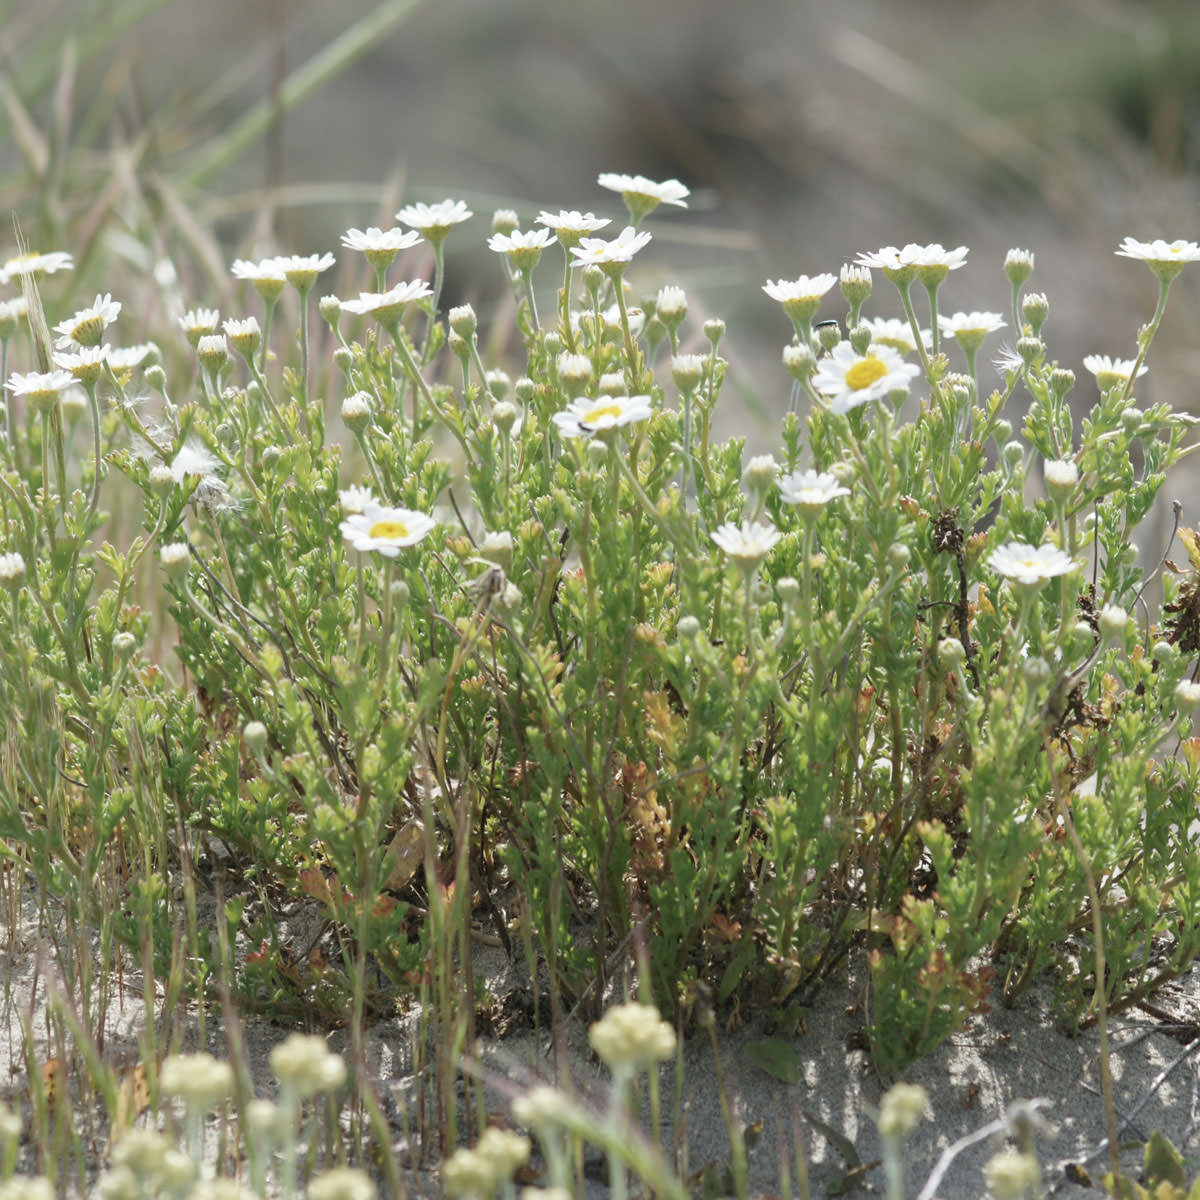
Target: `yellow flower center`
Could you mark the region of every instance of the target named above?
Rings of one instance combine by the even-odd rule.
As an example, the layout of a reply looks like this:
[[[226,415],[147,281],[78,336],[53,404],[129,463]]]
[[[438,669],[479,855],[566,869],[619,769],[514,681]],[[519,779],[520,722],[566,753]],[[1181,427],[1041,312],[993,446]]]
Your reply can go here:
[[[888,374],[888,366],[873,354],[857,362],[846,371],[845,380],[847,386],[856,391],[869,387]]]
[[[409,536],[409,529],[402,521],[384,520],[373,524],[369,531],[369,536],[378,539],[403,539]]]
[[[594,424],[602,418],[606,416],[610,416],[614,418],[619,418],[622,410],[619,405],[611,404],[598,406],[588,411],[583,418],[582,424]]]

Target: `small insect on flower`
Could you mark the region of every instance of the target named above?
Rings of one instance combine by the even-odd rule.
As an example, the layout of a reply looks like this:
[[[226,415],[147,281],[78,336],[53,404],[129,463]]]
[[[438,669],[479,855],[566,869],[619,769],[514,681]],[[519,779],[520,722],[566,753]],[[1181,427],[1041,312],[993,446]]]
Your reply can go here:
[[[361,552],[375,551],[389,558],[396,558],[401,549],[415,544],[424,538],[436,525],[435,521],[424,514],[406,509],[386,506],[373,502],[365,504],[362,513],[351,513],[339,526],[344,536],[354,549]]]

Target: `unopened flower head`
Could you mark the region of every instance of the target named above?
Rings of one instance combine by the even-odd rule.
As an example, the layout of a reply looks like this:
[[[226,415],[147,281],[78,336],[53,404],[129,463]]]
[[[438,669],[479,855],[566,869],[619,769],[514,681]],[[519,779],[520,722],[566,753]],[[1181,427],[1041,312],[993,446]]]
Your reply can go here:
[[[881,399],[892,392],[907,391],[913,378],[920,372],[915,364],[906,364],[898,352],[888,346],[872,346],[866,355],[858,355],[848,341],[836,346],[830,355],[820,360],[812,379],[814,389],[830,400],[830,408],[834,413],[843,414],[871,401]]]
[[[567,438],[592,437],[609,433],[625,426],[648,419],[653,414],[649,395],[609,395],[593,398],[578,398],[562,411],[552,415],[560,437]]]
[[[688,309],[687,296],[682,288],[672,285],[667,285],[660,288],[655,301],[655,313],[669,331],[675,332],[686,316]]]
[[[395,214],[396,220],[419,231],[423,236],[436,245],[445,240],[453,226],[471,218],[473,214],[462,201],[447,199],[432,205],[421,202],[406,206]]]
[[[0,302],[0,341],[5,341],[13,335],[21,321],[27,317],[28,307],[24,296],[17,296]]]
[[[384,231],[375,226],[364,230],[352,228],[342,235],[341,244],[348,249],[363,253],[370,265],[377,270],[386,270],[393,262],[399,253],[419,243],[422,239],[419,231],[394,228]]]
[[[781,534],[769,521],[743,522],[740,526],[727,522],[711,533],[711,539],[725,553],[746,568],[755,566],[768,555],[780,539]]]
[[[1200,246],[1196,242],[1180,240],[1168,242],[1161,240],[1141,242],[1127,236],[1115,253],[1119,255],[1144,261],[1164,283],[1176,277],[1187,263],[1200,259]]]
[[[228,1061],[219,1060],[207,1053],[169,1056],[163,1063],[160,1075],[160,1086],[165,1094],[181,1099],[187,1107],[197,1111],[214,1108],[228,1098],[232,1090],[234,1080],[232,1068]]]
[[[843,264],[840,270],[839,279],[840,290],[849,304],[861,306],[869,297],[872,290],[872,281],[869,268],[856,264]]]
[[[271,1068],[282,1087],[301,1100],[338,1089],[345,1082],[347,1071],[343,1059],[330,1051],[321,1036],[293,1033],[271,1050],[269,1058]]]
[[[339,502],[342,510],[346,515],[363,514],[368,506],[377,502],[370,488],[362,485],[351,485],[347,489],[339,491]]]
[[[1030,251],[1015,248],[1008,251],[1004,262],[1004,268],[1006,275],[1015,287],[1019,287],[1032,276],[1034,269],[1034,254]]]
[[[593,366],[590,357],[586,355],[563,352],[556,359],[556,372],[560,381],[573,398],[579,395],[585,388],[593,373]]]
[[[886,1137],[903,1137],[912,1131],[918,1122],[929,1110],[928,1095],[923,1087],[903,1083],[899,1083],[892,1086],[884,1095],[881,1102],[878,1123],[880,1133]]]
[[[313,1178],[308,1189],[309,1200],[375,1200],[377,1193],[376,1185],[365,1171],[359,1168],[344,1166],[332,1168]]]
[[[771,454],[752,456],[747,466],[744,475],[744,481],[748,490],[752,493],[762,495],[778,480],[780,470],[779,465]]]
[[[1136,360],[1113,358],[1107,355],[1088,355],[1083,358],[1083,366],[1094,375],[1100,392],[1104,393],[1118,386],[1123,387],[1127,386],[1136,366],[1138,378],[1147,373],[1148,368],[1143,365],[1138,367]]]
[[[197,345],[200,338],[216,332],[220,319],[219,313],[216,309],[196,308],[190,310],[179,318],[179,324],[189,342],[193,348]]]
[[[676,1040],[672,1026],[662,1018],[655,1006],[631,1002],[611,1007],[589,1030],[588,1040],[594,1050],[614,1074],[626,1074],[651,1067],[675,1054]]]
[[[1071,573],[1078,569],[1078,564],[1060,548],[1048,542],[1036,547],[1023,542],[1012,541],[998,548],[989,556],[988,563],[992,569],[1024,586],[1036,587],[1052,578]]]
[[[345,311],[358,315],[369,315],[386,326],[397,323],[413,301],[432,295],[432,289],[423,279],[400,283],[383,293],[360,293],[358,299],[344,301],[342,307]]]
[[[676,179],[656,182],[640,175],[633,176],[615,173],[600,173],[597,181],[600,186],[620,193],[635,224],[663,203],[685,208],[689,189]]]
[[[459,1147],[441,1166],[441,1181],[445,1192],[455,1200],[475,1200],[493,1195],[499,1180],[495,1167],[491,1160],[470,1147]]]
[[[489,238],[488,247],[495,252],[505,254],[514,268],[520,272],[530,270],[539,260],[544,250],[555,240],[552,232],[547,227],[525,232],[514,230],[509,234],[495,233]]]
[[[106,344],[98,347],[77,347],[73,350],[57,350],[52,357],[56,368],[70,372],[75,379],[82,384],[89,385],[97,381],[111,352],[110,347]]]
[[[437,523],[427,515],[403,508],[385,506],[377,503],[368,503],[361,514],[350,514],[339,526],[344,536],[354,549],[361,552],[375,551],[389,558],[396,558],[401,549],[414,545],[425,537]]]
[[[241,320],[226,320],[223,325],[223,329],[234,349],[243,359],[250,360],[258,350],[262,340],[262,331],[256,318],[252,316]]]
[[[1050,460],[1045,463],[1044,470],[1044,480],[1047,491],[1052,497],[1065,497],[1078,485],[1079,475],[1078,467],[1074,460],[1067,460]]]
[[[984,1166],[984,1176],[991,1196],[998,1200],[1021,1200],[1032,1192],[1037,1185],[1040,1177],[1037,1161],[1032,1155],[1012,1149],[1004,1149],[993,1156]]]
[[[807,470],[792,472],[778,480],[779,497],[783,502],[796,507],[802,514],[811,515],[819,511],[833,499],[850,494],[850,489],[839,484],[835,476],[828,473]]]
[[[609,240],[598,238],[583,238],[571,251],[578,266],[593,264],[602,267],[619,267],[629,263],[635,254],[652,240],[648,231],[637,232],[633,226],[626,226],[616,238]]]
[[[69,350],[79,346],[94,347],[101,343],[105,331],[119,316],[121,309],[120,302],[113,301],[111,295],[107,294],[97,295],[91,305],[77,312],[69,319],[55,326],[55,331],[59,336],[56,341],[56,348]]]
[[[793,322],[808,323],[818,310],[823,296],[838,282],[837,277],[831,274],[822,274],[813,277],[801,276],[793,280],[767,281],[763,288],[764,292],[783,307],[784,311]]]
[[[160,562],[167,574],[173,579],[178,579],[186,575],[190,556],[190,548],[187,542],[178,542],[165,545],[160,550]]]
[[[1189,713],[1193,713],[1200,709],[1200,683],[1184,679],[1174,688],[1174,694],[1181,710]]]
[[[228,348],[226,335],[222,333],[205,335],[199,339],[196,348],[197,358],[201,365],[208,371],[213,373],[221,371],[228,361]]]
[[[371,422],[372,396],[364,391],[358,391],[344,398],[341,405],[341,416],[344,424],[353,432],[357,434],[362,432]]]
[[[476,1152],[491,1163],[499,1180],[510,1180],[518,1169],[528,1160],[531,1148],[529,1139],[522,1135],[512,1131],[489,1126],[482,1134],[475,1148]]]
[[[74,265],[72,255],[65,252],[56,252],[44,253],[28,252],[8,258],[0,269],[0,282],[7,283],[27,277],[37,278],[43,275],[55,274],[59,271],[73,269]]]
[[[673,357],[671,363],[671,371],[673,380],[681,392],[692,392],[704,380],[708,359],[704,356],[693,354],[681,354]]]
[[[26,572],[26,566],[23,556],[18,552],[16,551],[0,554],[0,584],[12,590],[20,587],[24,580]]]

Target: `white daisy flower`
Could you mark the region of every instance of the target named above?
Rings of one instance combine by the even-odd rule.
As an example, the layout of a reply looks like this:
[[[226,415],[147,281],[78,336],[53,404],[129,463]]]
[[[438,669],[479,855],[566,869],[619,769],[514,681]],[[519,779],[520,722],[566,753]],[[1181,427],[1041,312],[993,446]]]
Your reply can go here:
[[[1186,264],[1200,259],[1200,246],[1196,242],[1181,240],[1169,242],[1160,239],[1149,242],[1140,242],[1127,236],[1114,253],[1146,262],[1162,279],[1169,280],[1179,273]]]
[[[777,485],[782,502],[796,507],[807,515],[814,513],[836,498],[850,494],[850,489],[840,485],[836,477],[831,474],[809,470],[793,472],[780,478]]]
[[[363,512],[350,514],[338,527],[354,549],[361,552],[376,551],[386,557],[395,558],[401,549],[415,544],[424,538],[436,525],[435,521],[424,514],[401,508],[385,506],[372,502],[365,504]]]
[[[336,261],[334,254],[326,253],[322,255],[298,255],[280,256],[275,259],[275,263],[288,282],[299,291],[308,291],[315,283],[318,275],[334,265]]]
[[[955,337],[961,343],[965,337],[979,344],[988,333],[995,332],[1005,327],[1006,323],[1000,313],[974,311],[965,313],[959,312],[949,316],[939,314],[938,321],[940,330],[943,335]]]
[[[341,243],[345,248],[363,253],[370,259],[372,255],[387,255],[385,265],[390,263],[398,253],[419,243],[422,239],[419,230],[394,228],[384,231],[376,227],[370,227],[364,231],[353,227],[341,236]]]
[[[359,515],[365,513],[367,507],[373,504],[377,504],[376,498],[370,488],[362,485],[352,485],[346,489],[338,492],[341,509],[348,515]]]
[[[921,260],[926,248],[911,242],[902,248],[887,245],[872,253],[860,253],[854,262],[859,266],[881,270],[891,278],[895,274],[906,273],[910,279],[915,277],[917,267],[922,265]]]
[[[341,306],[343,310],[359,315],[370,315],[384,325],[396,322],[413,301],[432,295],[432,290],[423,279],[399,283],[385,293],[360,293],[358,299],[343,301]]]
[[[286,276],[278,258],[269,257],[256,262],[237,258],[233,263],[231,270],[234,277],[256,284],[260,282],[275,283],[282,283],[286,281]]]
[[[988,564],[992,569],[1022,585],[1035,586],[1055,577],[1068,574],[1078,569],[1078,564],[1060,548],[1050,543],[1035,547],[1023,542],[1013,541],[1001,546],[989,556]]]
[[[818,301],[837,281],[837,277],[831,274],[821,274],[813,277],[801,276],[795,280],[787,281],[782,280],[776,281],[768,280],[763,286],[763,290],[769,297],[786,306],[789,302],[806,301]]]
[[[863,318],[861,324],[869,330],[872,344],[889,347],[905,355],[916,352],[917,348],[911,325],[907,320],[899,318]],[[927,350],[932,347],[932,335],[930,330],[924,329],[919,332],[923,343]]]
[[[98,379],[111,352],[110,347],[106,344],[102,346],[77,347],[73,350],[59,350],[54,353],[53,360],[55,367],[67,371],[78,381],[85,384],[93,383]]]
[[[45,373],[12,373],[4,386],[14,396],[25,396],[36,408],[47,407],[76,382],[74,376],[67,370],[58,369]]]
[[[1088,355],[1083,358],[1083,364],[1095,377],[1099,390],[1104,393],[1114,387],[1127,385],[1137,363],[1131,359],[1114,359],[1107,355]],[[1137,368],[1137,378],[1147,373],[1148,368],[1143,365]]]
[[[26,566],[23,556],[18,552],[9,552],[0,555],[0,582],[9,587],[15,587],[23,581],[26,571]]]
[[[820,360],[812,379],[814,389],[829,399],[831,412],[844,414],[873,400],[881,399],[893,391],[906,391],[912,379],[920,373],[916,364],[906,364],[897,351],[887,346],[872,346],[866,355],[859,356],[848,342],[842,342],[827,356]]]
[[[637,232],[633,226],[626,226],[618,236],[611,240],[596,238],[582,238],[577,246],[570,248],[578,266],[595,264],[600,266],[629,263],[635,254],[652,240],[652,235],[648,231]]]
[[[649,395],[607,395],[596,398],[581,398],[573,401],[566,409],[552,415],[560,436],[566,438],[592,437],[649,418],[653,412]]]
[[[544,250],[555,240],[554,235],[547,227],[526,232],[515,230],[509,233],[493,233],[487,242],[488,246],[493,252],[506,254],[515,269],[522,272],[530,269],[536,264]]]
[[[543,211],[538,214],[536,222],[550,229],[557,235],[581,235],[598,231],[611,223],[611,219],[599,217],[592,213],[581,213],[577,210],[560,210],[557,214]]]
[[[117,375],[124,371],[132,370],[141,365],[148,356],[157,353],[157,346],[152,343],[142,343],[131,346],[115,348],[108,351],[108,364]]]
[[[55,344],[58,349],[68,350],[78,346],[92,347],[99,345],[105,331],[119,316],[121,309],[120,302],[113,301],[110,294],[96,295],[93,304],[75,313],[71,318],[55,326],[54,330],[59,336]]]
[[[432,205],[417,203],[402,208],[395,215],[395,219],[417,230],[430,241],[436,243],[443,241],[454,225],[468,220],[473,214],[462,201],[447,199]]]
[[[37,276],[56,273],[61,270],[71,270],[74,266],[72,254],[63,252],[37,253],[32,252],[13,256],[6,260],[0,270],[0,282],[6,283],[28,276]]]
[[[927,286],[940,284],[951,270],[964,266],[968,251],[968,247],[960,246],[952,250],[947,250],[941,244],[935,243],[921,248],[918,257],[918,278]]]
[[[17,323],[25,318],[28,312],[27,301],[23,295],[0,301],[0,336],[8,336],[15,328]]]
[[[198,343],[199,338],[216,332],[220,319],[219,310],[204,308],[195,308],[190,310],[178,319],[178,324],[193,347]],[[238,263],[235,263],[235,275]]]
[[[743,522],[741,526],[727,522],[711,533],[711,538],[720,549],[743,566],[753,566],[766,557],[781,538],[781,533],[768,521]]]
[[[599,186],[621,193],[629,206],[640,210],[643,215],[661,203],[687,208],[686,197],[690,195],[689,189],[676,179],[656,182],[640,175],[633,176],[615,173],[600,173],[597,181]]]

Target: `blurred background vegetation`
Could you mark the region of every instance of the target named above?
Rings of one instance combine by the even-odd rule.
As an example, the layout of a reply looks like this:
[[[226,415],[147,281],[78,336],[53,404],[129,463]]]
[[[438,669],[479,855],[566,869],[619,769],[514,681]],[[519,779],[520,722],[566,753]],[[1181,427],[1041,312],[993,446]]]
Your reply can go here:
[[[174,307],[210,302],[229,315],[231,256],[334,248],[348,225],[387,224],[400,200],[463,197],[479,216],[449,243],[448,302],[504,303],[504,276],[483,245],[492,208],[578,207],[618,215],[620,202],[594,185],[601,169],[683,179],[695,192],[690,210],[653,220],[658,249],[640,258],[634,281],[649,294],[662,282],[685,282],[695,314],[726,317],[733,368],[725,419],[770,441],[790,387],[778,359],[791,327],[760,288],[764,279],[835,270],[859,251],[912,241],[971,246],[969,265],[952,279],[949,307],[1004,309],[1003,252],[1015,245],[1035,251],[1034,284],[1051,296],[1050,351],[1078,372],[1082,404],[1094,397],[1078,359],[1091,351],[1132,358],[1136,325],[1151,315],[1156,286],[1150,272],[1112,253],[1122,237],[1200,237],[1200,7],[1192,0],[737,0],[207,0],[8,0],[0,5],[0,208],[14,213],[29,244],[80,255],[81,271],[60,285],[84,300],[105,289],[126,302],[122,337],[159,336]],[[1139,399],[1196,408],[1199,272],[1182,276]],[[322,284],[345,295],[366,284],[352,262]],[[114,278],[113,256],[130,271]]]

